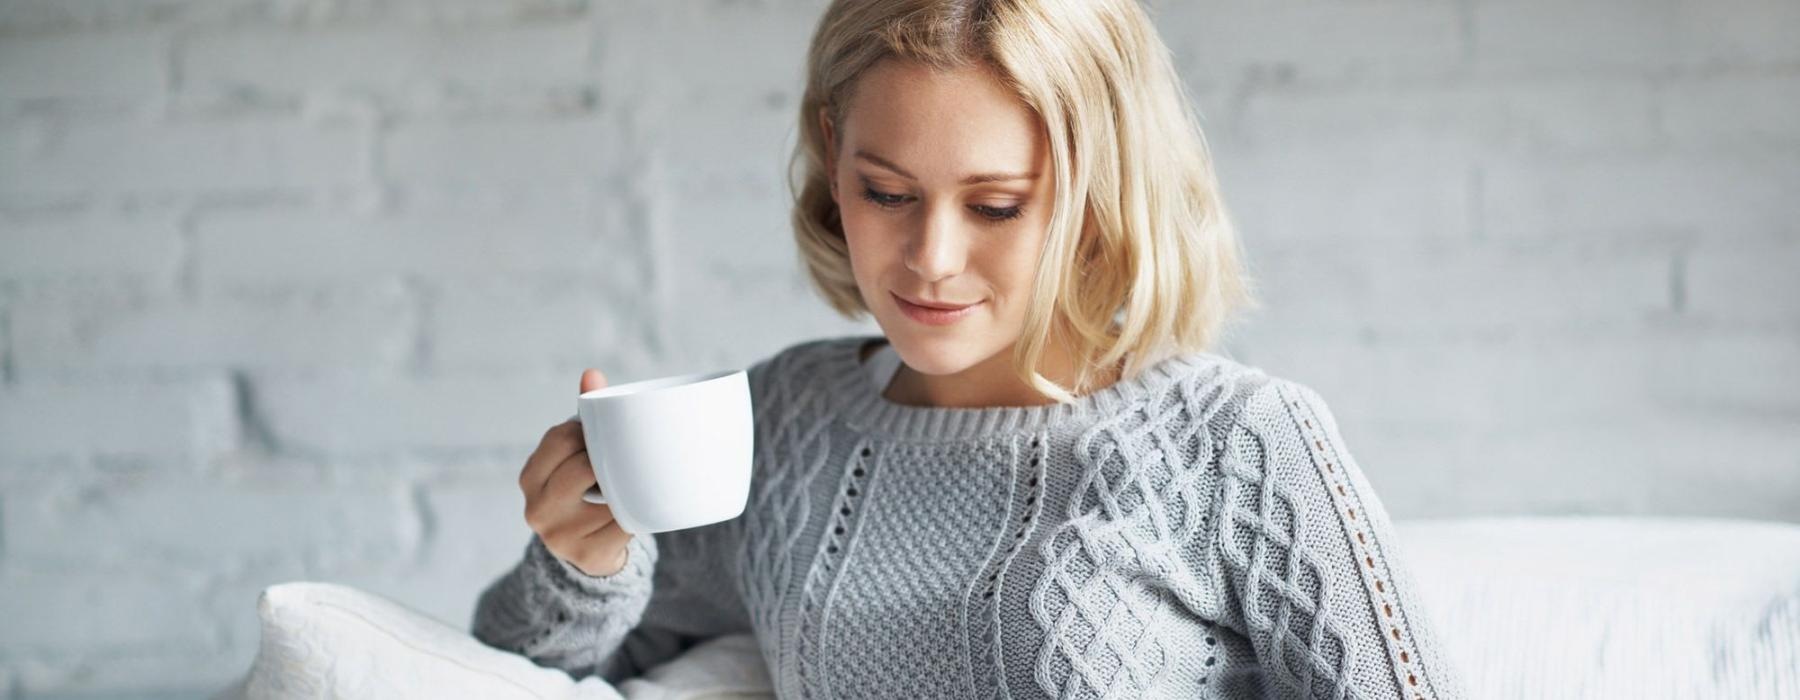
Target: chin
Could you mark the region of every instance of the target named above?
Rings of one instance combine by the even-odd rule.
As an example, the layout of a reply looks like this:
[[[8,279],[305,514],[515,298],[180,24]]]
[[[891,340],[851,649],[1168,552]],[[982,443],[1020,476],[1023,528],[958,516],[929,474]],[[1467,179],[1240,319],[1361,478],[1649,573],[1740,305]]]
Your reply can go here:
[[[993,353],[985,343],[969,334],[955,333],[951,334],[907,333],[887,333],[888,339],[907,366],[918,373],[936,376],[954,375],[962,372],[989,358]]]

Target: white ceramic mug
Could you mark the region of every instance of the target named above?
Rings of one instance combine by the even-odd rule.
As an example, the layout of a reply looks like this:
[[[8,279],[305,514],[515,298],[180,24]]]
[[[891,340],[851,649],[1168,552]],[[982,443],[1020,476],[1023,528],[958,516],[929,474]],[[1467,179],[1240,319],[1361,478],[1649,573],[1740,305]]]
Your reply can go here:
[[[747,373],[741,369],[660,378],[610,386],[580,394],[578,401],[578,416],[597,483],[582,496],[586,502],[607,505],[625,532],[640,534],[677,530],[731,519],[741,514],[747,501],[754,453],[754,423]]]

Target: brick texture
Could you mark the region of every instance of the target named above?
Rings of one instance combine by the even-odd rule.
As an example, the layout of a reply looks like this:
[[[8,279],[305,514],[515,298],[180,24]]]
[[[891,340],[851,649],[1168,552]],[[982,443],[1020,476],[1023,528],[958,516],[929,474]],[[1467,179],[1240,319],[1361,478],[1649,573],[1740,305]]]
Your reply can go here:
[[[210,693],[247,666],[256,646],[255,593],[285,579],[332,579],[371,589],[463,626],[480,586],[518,558],[527,533],[514,477],[543,430],[571,413],[580,369],[599,366],[616,382],[750,363],[802,338],[878,329],[834,317],[806,285],[787,230],[784,167],[794,135],[802,56],[822,1],[397,0],[373,3],[187,0],[123,3],[22,0],[0,4],[0,669],[0,698]],[[1353,449],[1397,517],[1531,513],[1654,513],[1800,520],[1800,119],[1800,6],[1790,0],[1375,0],[1347,3],[1150,2],[1197,106],[1266,308],[1244,317],[1222,350],[1315,387],[1331,402]]]

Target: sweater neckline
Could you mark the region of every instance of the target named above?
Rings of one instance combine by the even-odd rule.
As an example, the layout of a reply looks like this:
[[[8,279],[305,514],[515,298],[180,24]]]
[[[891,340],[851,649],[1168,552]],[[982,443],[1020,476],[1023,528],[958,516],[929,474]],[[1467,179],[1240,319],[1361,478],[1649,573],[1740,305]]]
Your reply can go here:
[[[1006,434],[1039,432],[1071,419],[1109,415],[1128,407],[1208,362],[1212,356],[1204,351],[1173,354],[1143,369],[1138,375],[1076,398],[1073,402],[1030,406],[944,407],[915,406],[894,402],[883,395],[886,387],[876,383],[860,354],[866,342],[886,339],[878,334],[843,337],[828,345],[820,366],[822,377],[837,400],[842,418],[859,430],[892,438],[920,442],[956,442],[990,438]]]

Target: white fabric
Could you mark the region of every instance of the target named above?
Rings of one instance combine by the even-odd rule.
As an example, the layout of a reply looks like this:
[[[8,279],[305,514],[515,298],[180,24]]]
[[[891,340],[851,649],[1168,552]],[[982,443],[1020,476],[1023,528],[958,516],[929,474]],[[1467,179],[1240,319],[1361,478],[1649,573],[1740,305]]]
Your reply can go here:
[[[1468,687],[1495,698],[1800,698],[1800,525],[1728,520],[1660,518],[1561,517],[1398,521],[1397,527],[1425,603]]]
[[[251,670],[235,684],[215,695],[213,700],[315,698],[511,698],[593,700],[748,700],[773,697],[754,638],[744,635],[714,639],[689,650],[679,659],[614,687],[594,676],[575,681],[564,671],[538,666],[525,657],[488,647],[466,632],[371,593],[332,583],[292,582],[267,587],[258,600],[262,640]]]
[[[1800,525],[1722,520],[1623,518],[1496,518],[1396,522],[1425,603],[1470,691],[1493,698],[1800,698]],[[412,697],[701,699],[742,700],[772,697],[756,641],[745,634],[718,638],[615,688],[591,676],[577,683],[563,673],[481,644],[466,633],[380,597],[335,584],[301,582],[270,586],[259,599],[263,641],[251,672],[217,698],[397,698]]]

